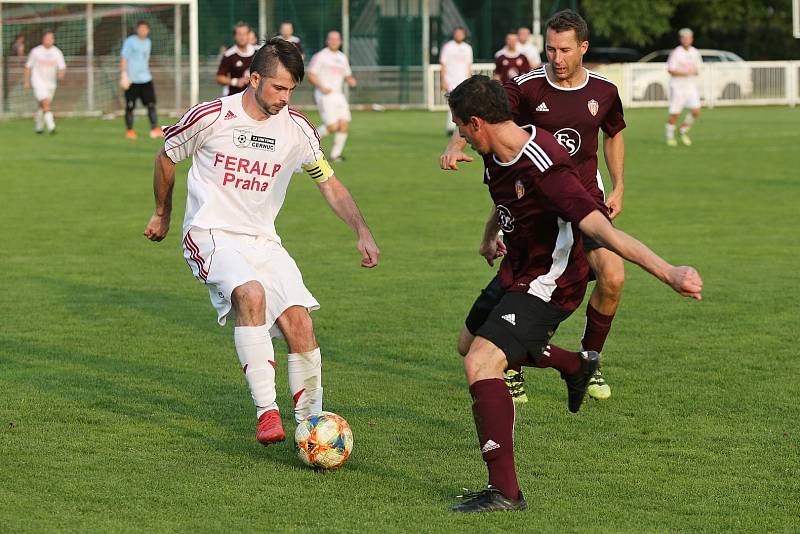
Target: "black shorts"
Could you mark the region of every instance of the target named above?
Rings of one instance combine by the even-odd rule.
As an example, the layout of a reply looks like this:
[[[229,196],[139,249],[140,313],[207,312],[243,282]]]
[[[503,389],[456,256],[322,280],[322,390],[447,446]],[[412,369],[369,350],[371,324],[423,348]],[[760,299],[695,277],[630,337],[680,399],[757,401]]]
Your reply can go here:
[[[142,104],[146,106],[150,104],[156,104],[156,97],[153,83],[150,80],[150,82],[139,84],[132,83],[125,92],[126,105],[130,108],[133,108],[137,99],[141,100]]]
[[[601,248],[605,248],[604,246],[592,238],[585,234],[582,234],[583,250],[585,254],[597,249]]]
[[[539,357],[560,324],[571,315],[572,311],[563,310],[548,303],[533,295],[523,292],[507,292],[500,300],[481,327],[477,329],[476,335],[489,340],[504,352],[510,367],[521,365],[529,353],[535,360]]]
[[[465,321],[465,325],[468,331],[474,336],[478,330],[484,323],[493,309],[495,308],[506,292],[501,285],[497,274],[483,290],[472,306]]]

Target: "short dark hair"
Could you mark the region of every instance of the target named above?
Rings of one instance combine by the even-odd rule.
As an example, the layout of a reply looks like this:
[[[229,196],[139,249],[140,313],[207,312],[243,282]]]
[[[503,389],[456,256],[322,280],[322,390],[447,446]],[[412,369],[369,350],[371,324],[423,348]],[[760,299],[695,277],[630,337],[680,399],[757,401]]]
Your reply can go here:
[[[304,65],[302,57],[299,51],[294,44],[279,37],[273,37],[262,46],[255,55],[252,61],[250,69],[252,72],[256,72],[263,77],[273,77],[276,71],[278,62],[291,74],[295,82],[299,84],[304,79]]]
[[[242,21],[238,21],[235,25],[234,24],[233,31],[234,36],[239,28],[247,28],[249,32],[253,30],[252,29],[248,23]]]
[[[589,40],[589,31],[586,21],[577,13],[569,9],[565,9],[554,14],[546,23],[546,29],[551,29],[558,33],[574,30],[577,41],[581,43]]]
[[[448,102],[454,116],[458,118],[462,123],[468,123],[472,116],[478,117],[491,124],[512,120],[510,105],[505,91],[499,82],[483,75],[474,75],[457,86],[448,96]]]
[[[149,28],[151,27],[149,23],[145,20],[138,20],[135,27],[138,28],[138,27],[143,25],[148,27]]]

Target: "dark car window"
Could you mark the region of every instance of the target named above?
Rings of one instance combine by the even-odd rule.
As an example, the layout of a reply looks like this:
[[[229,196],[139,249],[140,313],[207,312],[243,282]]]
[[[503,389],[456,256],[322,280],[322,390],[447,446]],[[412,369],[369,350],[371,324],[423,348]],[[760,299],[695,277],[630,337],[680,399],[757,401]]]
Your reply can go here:
[[[704,62],[721,62],[722,60],[719,56],[713,55],[705,55],[701,57]]]
[[[670,54],[666,53],[659,53],[647,61],[650,62],[666,62]]]

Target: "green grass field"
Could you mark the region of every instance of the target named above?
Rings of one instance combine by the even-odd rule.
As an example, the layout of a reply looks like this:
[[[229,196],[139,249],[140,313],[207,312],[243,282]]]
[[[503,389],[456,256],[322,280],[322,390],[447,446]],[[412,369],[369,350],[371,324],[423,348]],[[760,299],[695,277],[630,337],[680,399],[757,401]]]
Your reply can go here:
[[[694,264],[706,280],[703,302],[685,300],[631,265],[622,305],[604,353],[612,400],[588,403],[577,416],[567,413],[563,383],[552,369],[527,372],[529,403],[518,409],[516,435],[520,481],[530,506],[528,512],[464,517],[446,513],[462,487],[477,488],[486,483],[455,338],[471,302],[493,273],[476,253],[489,202],[478,162],[451,173],[438,171],[437,158],[444,144],[443,115],[420,112],[356,113],[345,162],[334,166],[362,207],[382,249],[381,265],[371,272],[360,268],[353,235],[329,210],[309,179],[298,174],[278,222],[281,235],[323,308],[313,315],[325,362],[326,407],[348,418],[356,435],[353,457],[341,471],[321,475],[303,467],[288,445],[263,448],[254,441],[254,410],[232,345],[232,327],[218,327],[205,288],[191,276],[179,249],[187,164],[180,165],[172,234],[158,245],[140,235],[152,211],[151,176],[157,141],[123,139],[122,121],[61,120],[57,137],[36,137],[30,121],[0,122],[0,211],[6,230],[0,242],[2,326],[0,330],[0,527],[1,531],[512,532],[800,531],[800,367],[797,342],[800,179],[800,108],[708,109],[694,129],[695,147],[670,149],[662,144],[664,110],[628,111],[625,206],[617,223],[673,262]],[[561,327],[555,342],[577,348],[583,321],[582,308]],[[291,431],[284,346],[277,342],[280,402]]]

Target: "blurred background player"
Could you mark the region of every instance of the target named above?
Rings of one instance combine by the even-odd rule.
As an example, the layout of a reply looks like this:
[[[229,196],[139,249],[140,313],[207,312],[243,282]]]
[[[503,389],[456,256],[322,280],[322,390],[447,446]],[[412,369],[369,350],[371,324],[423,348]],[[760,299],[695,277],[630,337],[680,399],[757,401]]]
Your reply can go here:
[[[669,115],[665,130],[666,141],[668,146],[678,146],[674,135],[677,121],[684,108],[688,108],[690,112],[686,114],[679,131],[683,145],[691,146],[691,140],[687,134],[700,113],[700,98],[697,81],[697,77],[702,66],[702,58],[698,50],[692,46],[693,42],[693,31],[688,28],[683,28],[678,32],[681,44],[670,52],[667,62],[667,68],[670,75],[669,92]]]
[[[217,83],[223,86],[223,96],[232,95],[244,91],[249,83],[250,67],[256,50],[251,41],[252,30],[249,25],[243,22],[238,22],[233,28],[234,45],[224,52],[219,64],[216,76]]]
[[[528,60],[531,69],[536,68],[541,65],[541,57],[540,50],[534,42],[530,28],[526,26],[521,26],[518,30],[519,49]]]
[[[35,130],[37,134],[43,133],[45,125],[50,134],[55,133],[56,126],[50,106],[56,90],[58,81],[64,79],[66,67],[65,61],[62,51],[55,44],[55,35],[53,31],[48,30],[43,33],[41,44],[33,48],[28,56],[24,72],[24,88],[33,90],[38,106],[35,116]]]
[[[622,131],[625,127],[622,104],[617,88],[613,83],[582,66],[582,59],[589,46],[587,24],[581,16],[570,10],[564,10],[553,15],[546,25],[546,51],[549,63],[503,85],[509,99],[515,122],[521,126],[531,124],[553,133],[557,140],[569,153],[584,187],[595,200],[599,209],[613,220],[621,213],[624,188],[624,140]],[[597,280],[586,309],[586,322],[581,342],[583,349],[600,353],[609,334],[620,300],[625,278],[624,263],[620,257],[589,238],[583,240],[583,246],[590,266]],[[476,300],[459,337],[458,350],[462,355],[467,353],[477,327],[499,297],[497,276]],[[472,161],[462,152],[466,141],[455,135],[440,160],[441,169],[457,170],[457,161]],[[603,152],[614,189],[606,200],[598,167],[598,139],[601,128],[603,132]],[[591,381],[588,392],[594,399],[603,400],[610,398],[611,389],[599,369]],[[525,402],[523,378],[518,369],[510,369],[506,377],[517,402]],[[493,259],[502,242],[496,237],[486,233],[478,251],[489,261]],[[494,211],[486,227],[492,225],[497,215]]]
[[[304,52],[300,38],[294,35],[294,27],[292,22],[288,20],[284,20],[280,25],[279,30],[279,36],[285,40],[291,42],[300,52],[302,57],[305,58]]]
[[[452,39],[443,45],[440,52],[440,78],[442,90],[446,95],[472,74],[473,52],[472,48],[466,41],[466,29],[460,26],[453,30]],[[446,128],[447,135],[452,136],[456,129],[452,119],[452,112],[448,109]]]
[[[312,56],[308,69],[308,76],[310,81],[315,87],[314,95],[323,124],[317,130],[320,137],[324,137],[330,133],[334,133],[334,140],[331,155],[333,161],[342,160],[342,153],[347,139],[351,117],[349,106],[343,91],[343,86],[345,82],[351,87],[355,87],[358,81],[353,77],[348,59],[340,49],[342,42],[341,34],[337,31],[330,31],[327,36],[326,41],[327,46]]]
[[[260,47],[259,42],[259,39],[255,31],[251,28],[249,32],[249,42],[257,51]]]
[[[505,42],[505,46],[495,54],[495,62],[494,79],[504,83],[521,74],[526,73],[530,70],[530,66],[526,56],[522,54],[518,44],[518,37],[516,31],[509,31],[506,35]]]
[[[21,33],[17,34],[10,48],[12,58],[13,57],[24,57],[26,49],[25,40],[25,35]]]
[[[140,100],[147,109],[150,126],[150,138],[163,137],[163,133],[158,123],[155,91],[151,73],[149,69],[149,63],[152,47],[152,43],[149,37],[150,26],[147,21],[142,20],[136,23],[135,33],[126,38],[121,49],[120,70],[120,87],[125,90],[125,113],[126,139],[136,139],[137,135],[133,129],[136,100]]]
[[[257,423],[256,438],[264,446],[286,439],[276,401],[274,352],[270,337],[282,334],[289,345],[288,366],[290,390],[294,401],[296,422],[322,410],[321,356],[309,312],[320,306],[305,285],[297,265],[283,246],[275,228],[275,218],[281,209],[293,173],[303,167],[335,214],[357,233],[362,266],[369,269],[378,265],[379,249],[358,208],[345,186],[338,180],[322,152],[313,125],[303,115],[289,107],[291,95],[304,76],[304,64],[297,48],[277,37],[267,42],[254,56],[250,81],[246,91],[192,107],[175,126],[166,128],[165,144],[156,158],[153,182],[156,208],[143,234],[152,241],[162,241],[169,231],[176,163],[191,157],[192,163],[188,176],[188,196],[183,227],[184,256],[195,277],[206,286],[220,325],[224,325],[229,315],[235,318],[234,340],[237,354],[256,408]]]

